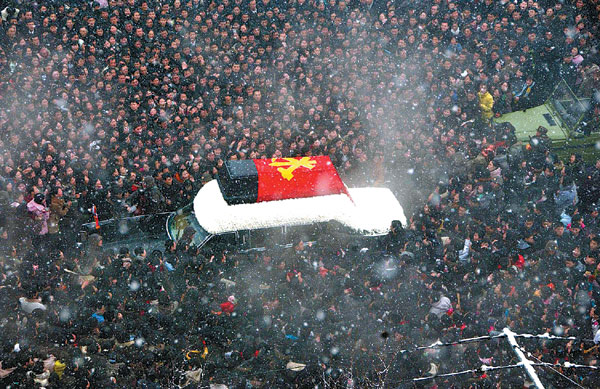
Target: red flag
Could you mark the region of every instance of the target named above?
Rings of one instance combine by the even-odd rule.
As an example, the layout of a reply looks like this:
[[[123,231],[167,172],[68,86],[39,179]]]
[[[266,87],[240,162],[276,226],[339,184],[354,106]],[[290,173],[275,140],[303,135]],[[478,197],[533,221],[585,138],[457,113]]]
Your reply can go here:
[[[100,227],[98,215],[97,210],[95,205],[92,206],[92,211],[94,218],[95,223],[95,227],[96,229],[100,229]]]
[[[258,175],[258,191],[257,202],[287,199],[292,198],[300,198],[343,193],[350,196],[346,187],[340,178],[333,164],[328,156],[314,156],[310,157],[288,158],[277,158],[254,160]]]

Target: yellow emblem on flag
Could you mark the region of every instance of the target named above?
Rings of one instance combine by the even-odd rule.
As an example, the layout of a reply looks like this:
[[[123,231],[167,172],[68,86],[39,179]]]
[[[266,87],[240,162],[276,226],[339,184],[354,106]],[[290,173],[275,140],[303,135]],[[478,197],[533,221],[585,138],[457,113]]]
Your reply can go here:
[[[317,162],[315,160],[311,160],[310,157],[303,157],[299,159],[295,158],[280,158],[286,160],[284,161],[277,162],[277,158],[272,158],[272,163],[269,164],[269,166],[279,167],[276,171],[280,172],[283,178],[289,181],[294,177],[293,172],[297,169],[301,167],[312,169],[316,166]]]

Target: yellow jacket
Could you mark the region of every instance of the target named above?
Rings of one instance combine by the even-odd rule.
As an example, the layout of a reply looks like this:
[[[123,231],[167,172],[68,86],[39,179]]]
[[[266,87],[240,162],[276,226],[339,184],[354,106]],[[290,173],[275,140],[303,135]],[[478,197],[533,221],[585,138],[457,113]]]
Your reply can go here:
[[[62,363],[60,360],[56,360],[54,366],[54,371],[58,376],[61,380],[66,367],[66,364]]]
[[[487,120],[491,119],[493,115],[493,111],[492,111],[494,103],[494,100],[492,96],[489,92],[483,93],[483,95],[480,91],[478,94],[479,100],[479,106],[482,112],[482,117]]]

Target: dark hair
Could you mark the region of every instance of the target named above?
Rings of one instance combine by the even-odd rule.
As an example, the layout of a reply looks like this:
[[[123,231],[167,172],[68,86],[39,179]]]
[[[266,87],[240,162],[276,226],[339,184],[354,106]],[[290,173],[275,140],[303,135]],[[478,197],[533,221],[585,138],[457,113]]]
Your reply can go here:
[[[171,249],[175,243],[176,242],[170,239],[167,239],[165,242],[165,250],[167,251]]]
[[[38,204],[43,204],[44,200],[45,200],[45,196],[41,193],[36,193],[34,197],[34,202]]]
[[[156,249],[151,252],[150,258],[153,262],[155,260],[159,261],[163,256],[163,254],[161,250]]]

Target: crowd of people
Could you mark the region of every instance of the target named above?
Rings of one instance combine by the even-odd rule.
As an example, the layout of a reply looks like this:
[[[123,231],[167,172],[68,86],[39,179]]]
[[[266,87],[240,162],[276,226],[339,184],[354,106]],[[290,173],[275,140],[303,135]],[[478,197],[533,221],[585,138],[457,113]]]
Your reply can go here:
[[[10,388],[161,387],[325,387],[520,387],[532,384],[520,369],[485,371],[415,382],[411,378],[516,363],[517,358],[503,339],[419,350],[415,346],[497,333],[507,326],[518,332],[576,337],[571,341],[528,339],[520,343],[534,361],[598,366],[600,275],[600,162],[574,155],[558,159],[543,126],[527,145],[517,142],[513,126],[492,124],[492,117],[542,104],[561,79],[589,102],[586,132],[597,128],[600,115],[600,0],[567,1],[327,0],[180,0],[26,1],[0,1],[0,298],[5,309],[0,321],[0,384]],[[82,223],[172,211],[189,203],[202,185],[215,177],[227,159],[329,155],[348,186],[387,185],[396,192],[409,214],[408,225],[396,225],[383,241],[365,247],[329,240],[309,246],[300,241],[290,250],[272,248],[255,255],[239,255],[231,248],[209,252],[194,246],[188,236],[150,252],[140,247],[103,250],[102,228],[82,246],[76,239]],[[600,378],[597,369],[535,368],[543,381],[556,387],[594,387]]]

